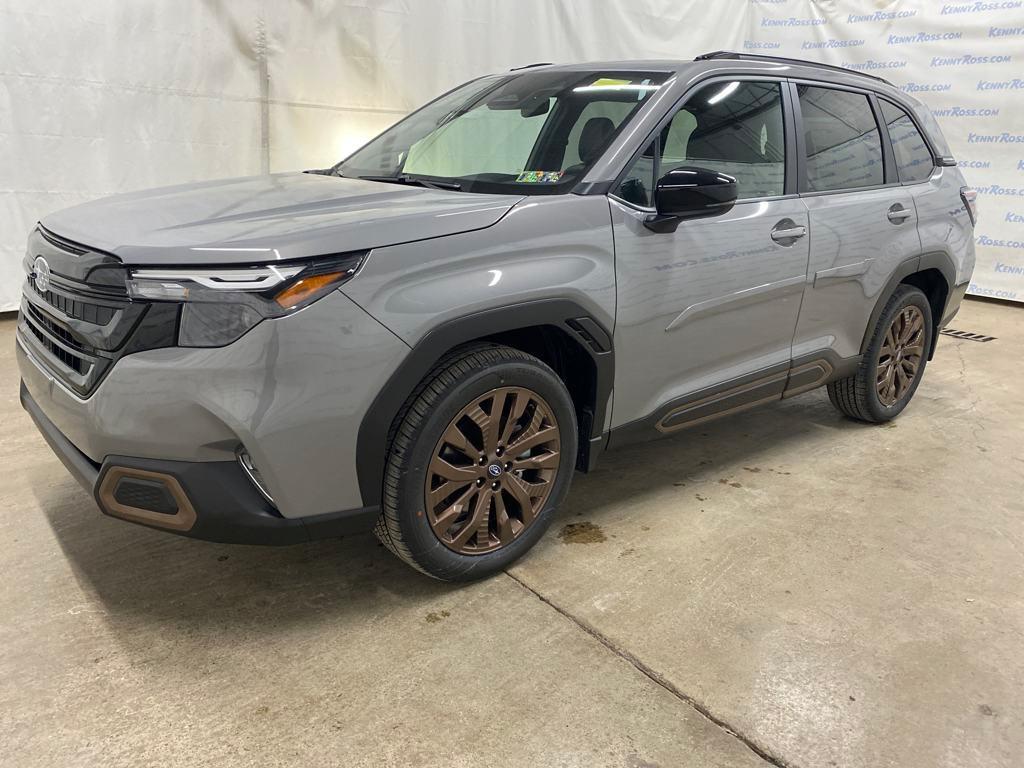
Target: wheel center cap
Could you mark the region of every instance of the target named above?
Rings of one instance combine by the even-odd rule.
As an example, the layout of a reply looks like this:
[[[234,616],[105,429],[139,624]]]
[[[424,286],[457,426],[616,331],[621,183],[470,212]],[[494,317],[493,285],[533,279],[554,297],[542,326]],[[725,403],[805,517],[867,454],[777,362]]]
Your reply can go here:
[[[487,466],[487,470],[488,474],[493,478],[500,476],[503,472],[503,467],[499,464],[493,463]]]

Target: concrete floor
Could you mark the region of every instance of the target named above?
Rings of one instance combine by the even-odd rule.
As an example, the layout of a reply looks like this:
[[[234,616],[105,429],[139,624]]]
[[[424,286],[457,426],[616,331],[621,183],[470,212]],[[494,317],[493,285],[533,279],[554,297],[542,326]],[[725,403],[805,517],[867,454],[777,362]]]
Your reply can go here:
[[[181,539],[103,517],[54,457],[18,405],[12,320],[0,321],[0,540],[0,762],[9,766],[388,765],[443,766],[1012,766],[1024,760],[1024,308],[969,301],[953,326],[999,337],[985,344],[945,337],[910,410],[889,427],[868,427],[841,420],[820,391],[698,428],[682,437],[608,455],[594,475],[577,477],[569,502],[545,540],[507,575],[459,589],[429,581],[396,562],[369,536],[280,549],[225,546]]]

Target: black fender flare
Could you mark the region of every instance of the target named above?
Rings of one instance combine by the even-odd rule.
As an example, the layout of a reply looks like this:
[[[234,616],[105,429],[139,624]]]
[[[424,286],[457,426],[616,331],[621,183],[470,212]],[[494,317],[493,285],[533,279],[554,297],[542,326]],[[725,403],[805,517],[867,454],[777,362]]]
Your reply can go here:
[[[866,352],[872,332],[886,304],[900,283],[908,276],[929,269],[936,269],[942,274],[947,284],[947,303],[952,295],[956,282],[956,268],[950,256],[943,252],[937,251],[918,255],[905,260],[894,269],[882,291],[880,292],[865,329],[860,348],[862,354]],[[938,317],[932,318],[937,328],[945,311],[944,307]],[[938,334],[934,333],[929,358],[934,350]]]
[[[604,422],[614,381],[614,355],[611,333],[585,308],[570,299],[539,299],[502,306],[462,316],[443,323],[428,331],[414,346],[378,393],[361,421],[357,438],[357,476],[363,506],[381,505],[389,435],[395,419],[414,390],[440,358],[457,346],[506,332],[553,325],[566,333],[593,359],[596,372],[594,414],[590,440],[602,440],[606,427]]]

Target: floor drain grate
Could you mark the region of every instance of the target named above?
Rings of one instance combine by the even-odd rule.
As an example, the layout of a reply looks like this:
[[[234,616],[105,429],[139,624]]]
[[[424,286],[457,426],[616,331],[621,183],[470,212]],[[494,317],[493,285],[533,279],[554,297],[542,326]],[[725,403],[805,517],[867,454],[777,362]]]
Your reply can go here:
[[[941,334],[961,339],[982,342],[988,342],[994,340],[996,337],[975,333],[952,329],[943,329]]]

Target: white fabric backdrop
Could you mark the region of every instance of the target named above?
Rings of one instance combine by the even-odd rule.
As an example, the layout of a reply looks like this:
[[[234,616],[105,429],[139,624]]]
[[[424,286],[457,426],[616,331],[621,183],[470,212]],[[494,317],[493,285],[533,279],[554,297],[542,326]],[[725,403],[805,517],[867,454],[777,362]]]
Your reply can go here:
[[[864,68],[912,91],[932,106],[968,179],[981,193],[977,267],[971,292],[1024,302],[1024,110],[1014,106],[1024,89],[1024,0],[483,0],[345,0],[341,2],[243,0],[0,0],[0,310],[17,308],[25,240],[36,220],[47,212],[110,193],[185,181],[329,165],[425,100],[472,76],[533,62],[621,58],[690,58],[707,50],[724,49],[793,56]]]

